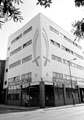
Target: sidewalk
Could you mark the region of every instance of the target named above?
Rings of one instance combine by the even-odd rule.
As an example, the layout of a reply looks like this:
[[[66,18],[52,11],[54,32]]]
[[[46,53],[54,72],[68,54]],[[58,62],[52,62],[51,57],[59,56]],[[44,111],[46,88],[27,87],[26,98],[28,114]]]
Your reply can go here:
[[[42,108],[38,107],[30,107],[16,106],[6,105],[2,104],[4,105],[0,105],[0,108],[5,109],[18,110],[25,111],[38,110]],[[82,104],[69,105],[62,106],[52,107],[46,107],[41,109],[44,109],[46,111],[53,109],[58,109],[56,110],[61,109],[63,109],[73,107],[84,106],[84,103],[80,103]]]
[[[40,109],[40,107],[28,107],[20,106],[16,106],[8,105],[0,104],[0,108],[5,109],[18,110],[24,111],[28,111],[29,109],[29,111],[33,110]]]

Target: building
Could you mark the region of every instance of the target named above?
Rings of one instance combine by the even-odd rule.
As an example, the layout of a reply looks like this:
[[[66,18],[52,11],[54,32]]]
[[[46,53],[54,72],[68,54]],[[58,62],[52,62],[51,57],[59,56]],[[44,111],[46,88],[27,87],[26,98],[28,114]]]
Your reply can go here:
[[[37,16],[33,18],[33,19],[20,29],[9,37],[8,45],[7,58],[5,70],[6,70],[4,79],[4,83],[8,83],[3,85],[5,90],[6,88],[6,103],[9,104],[15,105],[30,106],[38,106],[42,107],[49,106],[55,106],[71,104],[75,104],[80,102],[84,102],[84,55],[81,46],[80,46],[74,42],[73,41],[73,36],[70,35],[60,27],[53,22],[42,14],[38,14]]]
[[[3,88],[4,76],[5,64],[5,60],[0,60],[0,104],[4,103],[5,102],[4,99],[4,93]]]

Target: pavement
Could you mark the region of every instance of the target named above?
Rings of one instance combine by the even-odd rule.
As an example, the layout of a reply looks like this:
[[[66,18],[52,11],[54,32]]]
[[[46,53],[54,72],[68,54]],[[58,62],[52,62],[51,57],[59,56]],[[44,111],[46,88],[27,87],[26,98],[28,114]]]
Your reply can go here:
[[[10,105],[0,104],[0,109],[4,109],[17,110],[23,111],[34,110],[41,108],[39,107],[30,107],[18,106],[14,106]]]
[[[51,110],[49,109],[54,109],[52,110],[56,109],[55,110],[68,108],[73,107],[84,106],[84,103],[80,103],[80,104],[71,105],[59,106],[55,107],[57,106],[53,107],[47,107],[43,108],[37,107],[30,107],[16,106],[8,105],[0,104],[0,109],[4,109],[2,110],[6,109],[4,110],[10,110],[23,111],[29,111],[33,110],[44,109],[46,111]]]
[[[41,108],[35,109],[33,110],[33,107],[32,110],[32,111],[23,111],[24,109],[29,110],[29,109],[25,107],[15,106],[1,105],[0,108],[1,106],[3,110],[6,106],[7,110],[8,108],[8,112],[1,113],[0,116],[0,120],[12,120],[10,119],[15,120],[24,120],[22,119],[27,120],[84,120],[84,103],[80,103],[82,104],[69,105],[56,107],[45,108],[39,109]],[[15,112],[11,112],[11,110],[10,109],[14,109],[12,111],[13,111]],[[16,112],[16,110],[18,111],[23,110],[20,112]]]

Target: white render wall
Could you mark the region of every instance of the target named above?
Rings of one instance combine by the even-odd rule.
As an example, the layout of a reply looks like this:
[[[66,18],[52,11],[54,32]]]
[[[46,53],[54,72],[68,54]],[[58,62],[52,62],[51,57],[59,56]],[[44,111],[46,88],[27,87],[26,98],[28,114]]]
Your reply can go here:
[[[49,61],[45,67],[44,64],[44,58],[42,57],[43,58],[42,61],[42,75],[44,79],[45,80],[52,81],[52,72],[56,72],[64,74],[70,75],[69,68],[69,66],[65,64],[64,65],[62,60],[62,63],[60,62],[55,61],[51,59],[51,54],[53,54],[57,56],[62,58],[63,59],[70,60],[76,58],[77,58],[76,60],[72,61],[70,62],[72,62],[79,65],[84,67],[84,60],[82,60],[79,58],[65,51],[60,48],[58,48],[50,43],[50,39],[54,40],[55,41],[68,48],[71,50],[72,50],[78,54],[82,56],[84,56],[82,50],[78,48],[63,38],[59,35],[56,34],[50,30],[49,31],[49,26],[51,26],[57,30],[61,33],[69,38],[73,41],[73,39],[74,41],[73,36],[70,35],[60,27],[53,22],[49,19],[43,15],[41,15],[41,32],[43,28],[44,28],[48,37],[49,43],[49,53],[48,58],[50,61],[50,63]],[[70,69],[71,67],[71,76],[79,77],[80,78],[84,78],[84,71],[78,69],[71,66]],[[45,56],[46,47],[45,46],[44,38],[42,34],[42,31],[41,34],[41,44],[42,48],[41,55],[44,56]]]
[[[9,73],[5,73],[5,77],[6,76],[4,80],[4,81],[8,80],[8,79],[19,75],[22,76],[20,75],[25,74],[31,72],[32,72],[32,82],[37,81],[41,78],[41,59],[38,59],[39,66],[37,67],[35,62],[32,61],[35,59],[34,56],[34,44],[33,46],[34,39],[37,39],[33,36],[35,36],[35,33],[37,29],[37,33],[36,36],[38,33],[36,48],[36,57],[40,56],[41,52],[40,34],[40,16],[39,14],[29,22],[22,28],[15,33],[9,37],[8,48],[10,45],[10,51],[7,52],[7,59],[9,56],[9,62],[7,66],[6,67],[7,69],[9,65],[19,60],[22,60],[22,59],[23,58],[28,57],[26,56],[32,55],[32,60],[24,63],[22,63],[22,61],[21,62],[21,65],[19,65],[13,68],[8,70],[8,72]],[[32,39],[32,44],[28,46],[23,49],[23,48],[18,52],[11,56],[10,57],[10,52],[16,49],[20,46],[23,46],[23,44]],[[11,42],[12,40],[22,33],[31,26],[32,26],[32,30],[28,33],[24,35],[22,35],[22,37],[14,43],[12,45]],[[6,87],[8,87],[4,85],[4,89]],[[7,74],[7,77],[6,75]]]
[[[49,26],[51,26],[57,29],[58,31],[66,36],[72,40],[73,40],[73,36],[70,35],[60,27],[43,15],[41,14],[39,14],[35,17],[23,27],[15,33],[9,37],[8,47],[10,47],[10,49],[11,50],[7,51],[7,59],[9,56],[9,61],[6,62],[6,68],[8,68],[10,64],[11,64],[29,55],[32,55],[32,60],[25,63],[20,62],[22,64],[11,69],[8,69],[8,73],[5,73],[5,76],[4,81],[6,81],[10,78],[27,73],[32,72],[32,82],[40,81],[42,77],[44,81],[52,81],[52,72],[56,72],[69,75],[69,66],[65,64],[55,61],[51,59],[51,54],[53,54],[62,58],[63,59],[70,60],[74,58],[76,58],[77,57],[65,51],[60,48],[58,48],[50,43],[50,39],[51,39],[70,49],[79,54],[83,56],[82,50],[81,50],[70,43],[60,36],[49,30]],[[84,71],[71,67],[71,75],[74,76],[82,78],[84,78]],[[28,41],[31,40],[32,38],[32,44],[23,49],[23,48],[18,52],[11,56],[10,57],[10,52],[21,46]],[[15,43],[11,44],[11,41],[30,27],[31,26],[32,26],[32,30],[28,33],[26,35],[22,35],[22,37],[18,40]],[[78,60],[72,61],[72,62],[80,65],[84,67],[84,60],[82,60],[79,58],[76,59]],[[40,58],[37,60],[39,65],[37,67],[36,62],[33,61],[38,57]],[[46,56],[48,60],[46,64]],[[4,89],[6,87],[8,87],[4,85]]]

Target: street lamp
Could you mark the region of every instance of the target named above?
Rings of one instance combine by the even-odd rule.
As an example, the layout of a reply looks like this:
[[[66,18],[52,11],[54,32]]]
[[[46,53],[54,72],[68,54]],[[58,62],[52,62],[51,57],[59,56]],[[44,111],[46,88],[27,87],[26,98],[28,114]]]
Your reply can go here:
[[[75,104],[74,100],[74,96],[73,93],[74,95],[73,90],[73,86],[72,79],[70,66],[70,62],[77,59],[78,58],[73,58],[75,59],[68,60],[69,67],[69,71],[71,83],[72,93],[73,104]]]

